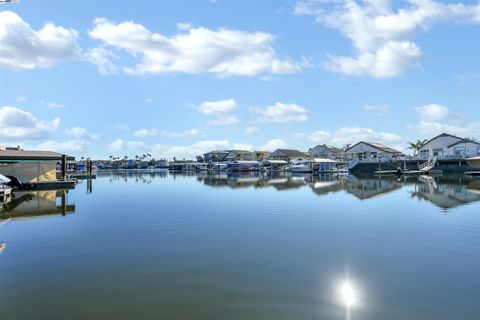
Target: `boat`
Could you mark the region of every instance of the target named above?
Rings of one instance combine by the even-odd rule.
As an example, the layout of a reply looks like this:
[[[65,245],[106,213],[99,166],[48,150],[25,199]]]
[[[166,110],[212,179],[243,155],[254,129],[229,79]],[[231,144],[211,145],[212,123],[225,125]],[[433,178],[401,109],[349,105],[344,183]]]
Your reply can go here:
[[[0,202],[5,202],[10,199],[10,198],[12,194],[12,187],[7,184],[12,180],[7,177],[1,174],[0,175]]]
[[[208,171],[226,171],[228,167],[228,164],[226,163],[216,162],[212,162],[214,163],[210,163],[208,167]]]
[[[288,166],[288,162],[284,160],[265,160],[263,163],[263,168],[268,172],[283,172],[288,171],[289,167]]]
[[[228,164],[228,167],[227,167],[229,171],[237,171],[235,172],[244,171],[260,171],[260,163],[257,161],[246,161],[238,160]]]
[[[313,172],[313,162],[309,160],[304,160],[296,162],[290,166],[289,170],[293,173],[309,173]]]

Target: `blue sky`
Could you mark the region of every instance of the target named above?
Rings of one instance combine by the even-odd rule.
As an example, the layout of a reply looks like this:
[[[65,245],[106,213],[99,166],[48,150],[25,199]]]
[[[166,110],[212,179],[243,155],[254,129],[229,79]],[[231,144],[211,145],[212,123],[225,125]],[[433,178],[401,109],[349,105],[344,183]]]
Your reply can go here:
[[[324,143],[338,146],[363,140],[380,142],[405,151],[407,141],[431,137],[444,131],[464,137],[480,137],[480,5],[478,1],[391,1],[385,0],[355,1],[218,1],[68,1],[30,1],[0,6],[0,145],[20,145],[26,149],[51,149],[80,156],[103,157],[151,153],[156,156],[191,158],[210,149],[271,149],[287,147],[303,150]]]

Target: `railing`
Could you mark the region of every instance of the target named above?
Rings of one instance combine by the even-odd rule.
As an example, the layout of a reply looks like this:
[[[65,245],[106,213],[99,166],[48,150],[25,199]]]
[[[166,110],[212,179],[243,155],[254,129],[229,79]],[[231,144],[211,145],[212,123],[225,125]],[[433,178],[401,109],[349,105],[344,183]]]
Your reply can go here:
[[[437,160],[437,156],[434,156],[434,158],[423,163],[419,165],[419,170],[422,171],[426,172],[432,169],[436,164]]]

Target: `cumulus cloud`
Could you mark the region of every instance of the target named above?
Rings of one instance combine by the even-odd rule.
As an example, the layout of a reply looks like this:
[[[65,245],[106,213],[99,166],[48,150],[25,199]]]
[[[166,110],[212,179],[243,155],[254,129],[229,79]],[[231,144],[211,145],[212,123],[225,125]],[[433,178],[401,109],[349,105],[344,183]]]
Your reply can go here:
[[[408,124],[406,128],[429,136],[433,136],[444,132],[464,136],[473,136],[477,137],[480,136],[480,121],[467,121],[468,118],[463,116],[463,115],[451,112],[449,108],[445,106],[437,104],[430,104],[428,105],[420,106],[413,109],[418,113],[420,120],[417,124]]]
[[[233,116],[228,116],[220,117],[215,120],[214,120],[209,123],[213,125],[224,126],[233,125],[238,123],[240,122],[240,118],[238,116],[232,115]]]
[[[146,151],[150,148],[147,145],[140,141],[126,141],[120,138],[115,140],[108,145],[108,150],[114,152],[119,152],[138,151]]]
[[[294,138],[298,140],[306,140],[315,144],[326,144],[341,147],[345,145],[351,145],[360,141],[375,142],[381,143],[400,150],[405,150],[405,142],[401,137],[396,134],[382,131],[377,131],[370,128],[356,127],[342,127],[331,132],[321,130],[308,133],[298,133],[294,135]]]
[[[76,126],[78,127],[73,127],[66,130],[67,135],[68,135],[76,139],[89,140],[95,140],[99,138],[98,134],[88,132],[85,128],[83,128]]]
[[[205,114],[212,115],[223,115],[228,114],[233,112],[237,109],[237,105],[236,100],[232,99],[225,100],[211,101],[206,101],[202,103],[199,107],[199,111]]]
[[[37,145],[34,149],[53,151],[63,153],[74,153],[72,154],[82,153],[86,151],[88,146],[87,142],[83,140],[71,140],[60,142],[52,140],[48,140]]]
[[[423,55],[422,50],[411,40],[419,29],[426,30],[438,23],[450,21],[476,24],[480,23],[480,4],[468,5],[460,3],[446,4],[432,0],[408,0],[403,2],[407,5],[394,6],[392,0],[371,0],[363,1],[347,0],[343,1],[331,0],[302,0],[295,5],[294,14],[315,16],[317,22],[339,31],[350,40],[357,54],[355,57],[335,56],[329,56],[325,65],[327,69],[349,75],[367,75],[377,78],[385,78],[398,76],[411,66],[419,62]]]
[[[373,114],[377,116],[384,116],[388,114],[390,110],[390,106],[388,105],[366,105],[365,104],[364,109],[367,113]]]
[[[427,104],[429,105],[420,106],[415,108],[415,110],[420,116],[422,120],[427,121],[441,121],[446,119],[450,116],[452,115],[452,114],[448,108],[442,105],[436,104]]]
[[[60,123],[60,118],[55,118],[50,121],[39,120],[31,113],[15,107],[8,106],[0,107],[0,138],[7,140],[16,140],[20,139],[31,140],[43,139],[48,137],[53,131],[57,130]]]
[[[115,73],[119,70],[118,69],[112,60],[118,57],[112,51],[107,49],[103,47],[98,47],[94,48],[87,49],[84,55],[85,59],[96,65],[99,73],[103,75]]]
[[[89,36],[102,42],[102,47],[106,47],[124,52],[139,60],[136,65],[122,68],[128,74],[160,74],[177,72],[190,74],[211,73],[221,77],[236,76],[253,76],[272,73],[277,74],[299,72],[302,68],[302,63],[293,62],[287,59],[279,59],[272,46],[275,37],[269,33],[259,32],[246,32],[238,30],[223,29],[213,30],[202,27],[190,28],[186,30],[180,30],[178,34],[169,37],[152,31],[140,24],[130,21],[115,23],[103,18],[96,18],[94,22],[94,26],[89,32]]]
[[[73,29],[68,29],[60,26],[56,26],[53,22],[48,22],[40,30],[35,30],[19,16],[15,13],[11,11],[2,11],[0,14],[0,66],[16,69],[33,69],[39,67],[48,67],[60,61],[70,59],[77,57],[80,50],[77,43],[77,32]]]
[[[287,148],[288,146],[288,145],[284,140],[280,139],[274,139],[267,141],[261,148],[261,150],[272,151],[276,150],[277,149]]]
[[[251,134],[258,133],[260,130],[261,129],[255,126],[249,126],[245,128],[245,133],[247,134]]]
[[[157,129],[144,129],[138,130],[134,132],[134,136],[142,138],[144,138],[162,136],[170,137],[175,138],[182,138],[200,136],[204,136],[205,134],[204,132],[198,129],[194,128],[193,129],[182,131],[174,132],[176,131],[169,131]]]
[[[62,104],[50,101],[43,101],[43,100],[39,102],[49,108],[54,109],[60,109],[64,108],[64,104],[63,106]]]
[[[257,108],[251,109],[256,116],[256,120],[260,122],[269,123],[278,123],[301,122],[305,122],[309,119],[308,115],[308,111],[303,107],[295,104],[287,104],[278,102],[274,105],[268,106],[264,108]]]

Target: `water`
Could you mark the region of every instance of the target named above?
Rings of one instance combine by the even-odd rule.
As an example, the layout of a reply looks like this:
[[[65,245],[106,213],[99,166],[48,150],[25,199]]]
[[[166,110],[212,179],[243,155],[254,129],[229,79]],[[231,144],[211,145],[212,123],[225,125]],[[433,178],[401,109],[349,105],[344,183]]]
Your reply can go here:
[[[0,319],[199,319],[268,320],[297,319],[480,319],[480,309],[480,179],[461,177],[414,177],[399,180],[393,177],[279,176],[267,178],[252,174],[238,176],[216,175],[176,175],[164,173],[101,173],[90,187],[87,181],[80,182],[74,190],[20,194],[0,212],[0,243],[6,244],[0,255]]]

